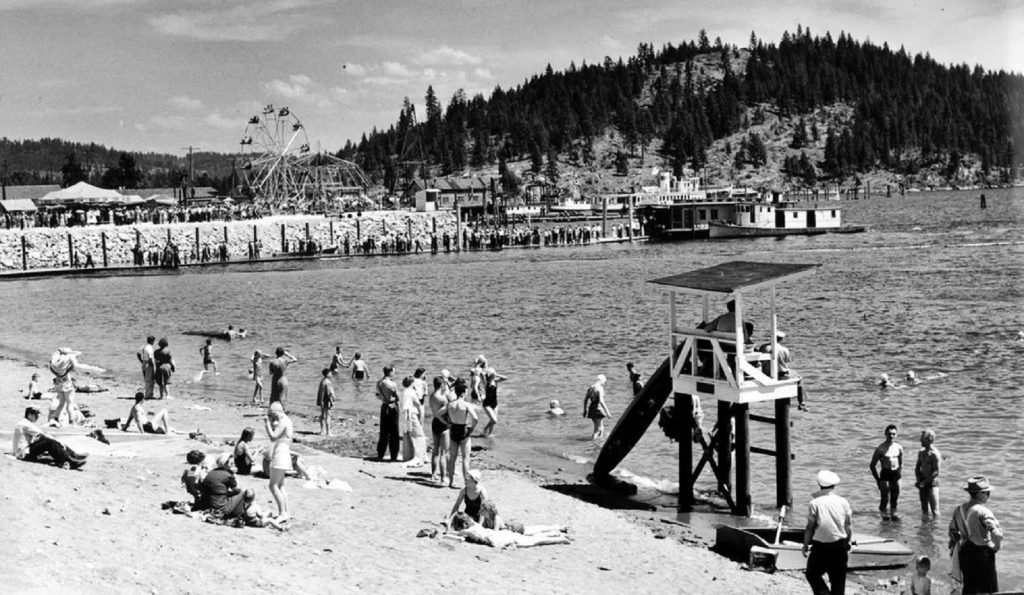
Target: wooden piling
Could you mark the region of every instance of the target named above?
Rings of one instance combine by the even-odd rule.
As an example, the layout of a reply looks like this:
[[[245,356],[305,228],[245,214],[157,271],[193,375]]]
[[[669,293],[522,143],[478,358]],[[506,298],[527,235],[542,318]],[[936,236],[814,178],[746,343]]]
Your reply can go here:
[[[305,238],[308,242],[311,238],[310,227],[310,223],[306,222],[304,228],[305,226]]]
[[[693,428],[692,416],[693,406],[693,395],[676,393],[675,398],[675,421],[678,425],[679,437],[679,491],[677,507],[678,512],[688,512],[692,509],[693,501],[693,489],[694,479],[692,472],[693,439],[691,439]]]
[[[410,241],[411,241],[413,236],[412,231],[412,221],[411,217],[407,217],[407,236],[409,240]]]
[[[201,254],[200,231],[199,227],[196,227],[194,231],[194,244],[195,256],[197,261],[201,259],[202,255]]]
[[[28,270],[27,263],[27,240],[25,236],[26,235],[22,235],[21,240],[22,256],[22,260],[23,270]]]
[[[608,203],[608,199],[605,195],[602,199],[602,236],[607,238],[608,234],[608,223],[607,219]]]
[[[286,229],[285,224],[280,224],[281,252],[287,252],[287,248]]]
[[[104,268],[108,267],[108,263],[107,240],[106,233],[104,230],[101,234],[101,242],[102,260]]]
[[[736,429],[736,485],[734,501],[737,513],[746,516],[750,516],[751,510],[750,475],[750,444],[749,421],[749,404],[739,404],[734,407],[734,413]]]
[[[634,220],[634,195],[630,194],[628,201],[628,237],[631,244],[634,240],[633,222]]]
[[[361,235],[361,219],[357,217],[356,222],[356,228],[357,236],[356,241],[357,239],[357,245],[361,245],[362,244]]]
[[[461,206],[456,206],[456,235],[455,239],[456,249],[457,253],[462,251],[462,227]]]
[[[775,432],[776,454],[775,458],[776,468],[776,507],[792,506],[791,457],[791,425],[790,421],[791,399],[776,399],[775,404]]]
[[[228,226],[224,226],[223,233],[223,240],[225,244],[227,244],[229,240],[229,231]]]
[[[732,453],[730,441],[731,427],[731,403],[724,401],[717,401],[718,436],[717,447],[717,452],[718,464],[720,475],[718,483],[728,489],[731,494],[732,490],[731,471],[732,465]]]
[[[74,244],[72,236],[69,232],[67,235],[68,252],[69,256],[69,266],[74,268]]]

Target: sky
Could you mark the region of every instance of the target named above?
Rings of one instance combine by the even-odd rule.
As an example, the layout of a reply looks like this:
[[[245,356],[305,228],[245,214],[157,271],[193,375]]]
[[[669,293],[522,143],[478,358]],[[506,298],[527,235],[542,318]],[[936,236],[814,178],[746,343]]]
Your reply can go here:
[[[276,118],[288,127],[300,120],[311,149],[333,152],[375,128],[385,129],[396,121],[406,96],[422,111],[426,88],[432,85],[443,107],[459,88],[469,96],[515,86],[551,65],[554,69],[634,55],[640,42],[659,47],[696,39],[701,28],[713,39],[745,47],[752,33],[769,43],[801,25],[815,35],[847,33],[859,40],[929,55],[941,63],[979,65],[988,70],[1024,71],[1024,3],[1019,0],[654,0],[179,0],[0,0],[0,136],[18,140],[52,137],[99,144],[121,150],[186,155],[187,150],[236,152],[251,119],[267,105],[288,108],[288,115]]]

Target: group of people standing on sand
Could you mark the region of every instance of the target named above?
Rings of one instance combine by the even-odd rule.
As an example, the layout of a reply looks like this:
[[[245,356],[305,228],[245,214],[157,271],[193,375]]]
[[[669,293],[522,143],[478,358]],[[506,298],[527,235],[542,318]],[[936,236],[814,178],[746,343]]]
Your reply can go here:
[[[498,421],[498,383],[508,379],[489,366],[485,356],[481,355],[476,360],[467,381],[464,377],[455,377],[446,369],[428,383],[425,369],[421,367],[401,381],[401,388],[394,379],[395,368],[389,365],[382,368],[382,376],[376,385],[376,395],[380,402],[380,424],[377,451],[378,461],[390,455],[390,461],[397,462],[401,451],[403,465],[410,467],[425,465],[427,460],[425,424],[428,407],[431,414],[432,449],[430,459],[432,481],[454,487],[456,465],[461,455],[463,477],[469,472],[473,433],[480,420],[474,400],[489,418],[482,431],[484,438],[491,435]]]

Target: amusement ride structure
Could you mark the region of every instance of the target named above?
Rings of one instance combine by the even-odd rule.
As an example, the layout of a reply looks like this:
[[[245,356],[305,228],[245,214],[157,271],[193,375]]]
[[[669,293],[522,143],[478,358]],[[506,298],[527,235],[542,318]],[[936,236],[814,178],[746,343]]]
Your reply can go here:
[[[358,165],[326,153],[312,152],[304,125],[289,108],[267,105],[261,112],[250,117],[240,144],[246,161],[242,168],[248,189],[257,205],[275,210],[324,210],[341,206],[348,202],[365,200],[364,195],[371,182]]]

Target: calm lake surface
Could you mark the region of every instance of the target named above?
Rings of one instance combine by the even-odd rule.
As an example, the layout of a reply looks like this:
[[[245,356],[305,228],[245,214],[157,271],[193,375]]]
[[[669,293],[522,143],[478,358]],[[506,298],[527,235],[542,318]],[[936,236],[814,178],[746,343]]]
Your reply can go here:
[[[615,418],[631,399],[623,364],[632,360],[647,377],[667,355],[668,298],[646,280],[734,260],[821,264],[815,276],[778,287],[779,321],[810,396],[810,412],[793,412],[794,522],[800,524],[817,469],[828,467],[842,475],[841,493],[852,501],[857,531],[891,536],[932,557],[936,579],[948,571],[946,524],[968,475],[986,474],[995,487],[990,503],[1008,536],[998,560],[1003,589],[1024,586],[1024,416],[1021,412],[1024,344],[1015,339],[1024,326],[1024,189],[987,190],[988,210],[979,209],[978,191],[924,193],[843,203],[845,223],[870,226],[864,234],[792,238],[645,244],[322,261],[286,271],[281,265],[184,275],[24,280],[0,282],[0,351],[42,362],[56,347],[68,345],[84,352],[81,361],[104,366],[123,378],[138,375],[135,353],[148,333],[169,338],[179,369],[174,386],[229,400],[247,400],[252,388],[246,373],[251,352],[285,346],[301,360],[290,368],[290,406],[312,410],[316,383],[337,343],[347,356],[359,349],[377,377],[382,365],[395,364],[399,378],[423,365],[431,377],[444,368],[465,375],[478,353],[510,379],[500,385],[501,422],[489,448],[549,476],[584,477],[600,447],[589,440],[590,422],[580,417],[584,390],[599,372],[608,376],[608,404]],[[907,454],[901,523],[881,522],[868,462],[888,423],[897,423]],[[677,448],[654,426],[620,467],[639,476],[661,506],[676,487]],[[922,524],[912,477],[920,430],[933,427],[943,459],[940,521]],[[251,337],[233,344],[214,342],[222,375],[192,382],[201,367],[200,339],[182,331],[224,329],[228,323],[251,330]],[[774,464],[769,458],[753,455],[753,498],[758,514],[771,515],[774,502]],[[377,411],[371,383],[360,386],[338,381],[340,414]],[[899,379],[911,368],[925,381],[918,386],[882,391],[875,386],[881,372]],[[758,342],[765,340],[767,296],[752,296]],[[771,447],[770,427],[754,423],[752,444]],[[568,411],[563,419],[548,419],[544,411],[553,397]],[[707,430],[714,421],[714,403],[705,403]],[[691,317],[698,323],[700,306],[695,299]],[[710,473],[704,473],[700,487],[711,488]],[[770,404],[751,411],[770,415]]]

